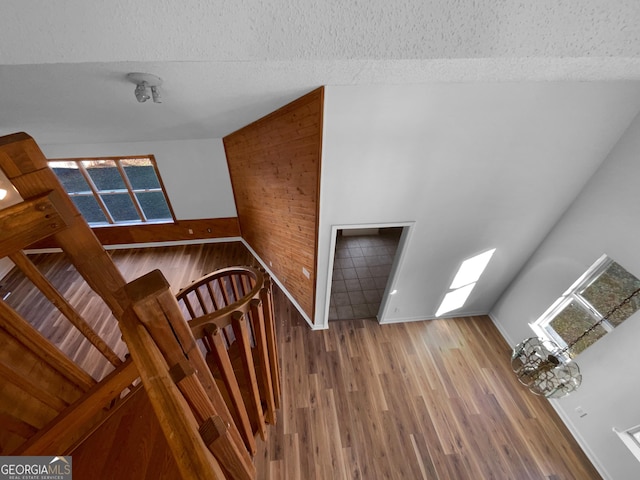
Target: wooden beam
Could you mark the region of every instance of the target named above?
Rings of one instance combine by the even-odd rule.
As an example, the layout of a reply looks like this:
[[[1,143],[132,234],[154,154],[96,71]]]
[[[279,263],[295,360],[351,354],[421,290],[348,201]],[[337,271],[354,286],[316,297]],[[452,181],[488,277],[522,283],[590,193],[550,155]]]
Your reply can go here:
[[[47,167],[46,159],[40,150],[34,139],[24,132],[14,134],[0,137],[0,167],[8,178],[12,179],[24,173],[30,172]]]
[[[29,201],[52,191],[56,193],[59,201],[56,205],[59,211],[64,212],[67,228],[54,232],[53,237],[85,280],[102,298],[117,317],[122,313],[125,298],[117,296],[126,282],[121,274],[69,197],[54,173],[48,166],[47,159],[33,139],[24,132],[0,138],[0,168],[10,180],[23,199]]]
[[[8,256],[13,262],[51,302],[103,355],[112,365],[117,366],[122,363],[121,359],[115,353],[93,329],[75,309],[58,291],[27,257],[22,251],[18,251]]]
[[[257,352],[257,362],[261,369],[260,381],[262,384],[267,407],[266,421],[274,426],[276,422],[276,410],[269,355],[268,351],[267,340],[263,310],[265,306],[261,300],[257,299],[253,299],[250,304],[251,306],[251,316]]]
[[[12,384],[34,398],[55,410],[59,412],[65,409],[68,405],[65,401],[38,385],[34,384],[30,379],[23,375],[21,375],[8,366],[0,362],[0,377],[4,383]]]
[[[57,207],[61,202],[56,200],[58,193],[50,192],[35,197],[4,209],[0,210],[0,258],[22,249],[35,242],[62,230],[67,227],[68,216],[61,214]]]
[[[131,300],[133,309],[142,323],[152,332],[157,327],[158,338],[170,339],[169,331],[178,339],[183,353],[189,360],[195,370],[199,380],[207,393],[217,414],[221,416],[227,423],[231,424],[230,433],[238,447],[244,446],[244,442],[222,395],[183,315],[179,305],[166,280],[159,270],[155,270],[129,283],[124,289],[125,293]],[[167,348],[168,353],[171,364],[179,363],[179,358]],[[170,326],[159,325],[159,319],[170,322]],[[246,459],[250,460],[249,453],[245,450]]]
[[[65,410],[52,422],[20,447],[16,455],[46,455],[52,452],[67,452],[92,425],[92,421],[112,399],[116,397],[138,377],[138,371],[132,361],[128,360],[97,384],[87,391],[84,395]]]
[[[238,427],[244,439],[245,444],[251,455],[255,455],[256,451],[256,444],[246,407],[238,383],[232,364],[229,357],[225,343],[222,337],[222,331],[216,324],[210,324],[205,327],[206,334],[210,341],[211,347],[211,353],[217,365],[228,392],[230,399],[237,414]]]
[[[191,368],[185,366],[185,361],[173,366],[170,371],[173,379],[180,378],[177,385],[190,406],[200,426],[199,430],[205,443],[224,469],[231,474],[232,479],[244,479],[249,480],[255,478],[256,471],[251,459],[247,457],[244,445],[238,446],[234,441],[229,432],[231,425],[223,421],[216,413],[206,392]],[[220,434],[212,439],[202,432],[211,432],[208,423],[213,419],[218,419],[216,426],[220,424],[225,426],[219,430]]]
[[[232,465],[232,468],[226,468],[231,478],[235,480],[250,480],[255,479],[256,471],[255,465],[252,462],[247,465],[239,465],[235,461],[241,454],[230,437],[229,430],[229,424],[227,424],[218,416],[212,416],[203,423],[200,427],[200,432],[204,441],[209,447],[211,451],[217,452],[217,457],[223,465]]]
[[[4,302],[0,301],[0,326],[20,342],[52,368],[61,374],[65,378],[85,391],[92,387],[96,383],[94,379],[67,357],[56,347],[40,334],[40,332],[32,326]]]
[[[246,316],[240,312],[235,312],[232,316],[232,324],[234,333],[239,347],[242,364],[245,375],[251,403],[250,407],[255,417],[256,427],[261,436],[262,440],[266,440],[266,428],[259,390],[251,349],[251,343],[249,337]]]
[[[205,478],[215,480],[224,480],[225,476],[218,462],[208,449],[198,431],[198,425],[186,401],[171,378],[165,359],[148,332],[133,310],[129,309],[125,313],[120,322],[123,337],[129,348],[133,359],[138,368],[152,405],[183,479]]]
[[[269,356],[269,363],[271,371],[271,375],[273,386],[273,391],[276,409],[279,409],[281,405],[280,367],[276,337],[275,316],[274,311],[271,280],[270,278],[265,278],[265,286],[259,294],[264,306],[263,311],[264,313],[265,327],[267,338],[267,345]]]

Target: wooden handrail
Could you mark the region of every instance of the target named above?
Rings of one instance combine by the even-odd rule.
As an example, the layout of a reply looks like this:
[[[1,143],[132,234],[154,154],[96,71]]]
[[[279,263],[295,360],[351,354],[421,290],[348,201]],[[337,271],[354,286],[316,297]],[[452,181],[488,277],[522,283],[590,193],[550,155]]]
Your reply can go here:
[[[240,312],[246,315],[251,309],[251,301],[260,298],[260,293],[264,287],[266,280],[266,274],[258,268],[252,267],[230,267],[217,270],[195,281],[188,286],[179,291],[176,295],[177,299],[186,303],[190,293],[195,292],[202,287],[234,275],[250,276],[253,285],[250,291],[240,298],[233,302],[227,303],[222,307],[210,312],[206,312],[202,315],[198,316],[193,315],[188,325],[196,338],[202,338],[205,334],[204,327],[215,323],[218,327],[223,328],[231,324],[233,312]]]
[[[224,382],[226,393],[233,407],[232,412],[249,452],[255,453],[254,432],[260,433],[261,438],[266,439],[266,423],[276,424],[276,410],[280,405],[280,380],[270,279],[264,270],[253,267],[228,267],[205,276],[182,289],[176,296],[191,317],[189,324],[194,337],[202,341],[206,349],[217,378]],[[233,366],[227,350],[233,345],[235,362]]]

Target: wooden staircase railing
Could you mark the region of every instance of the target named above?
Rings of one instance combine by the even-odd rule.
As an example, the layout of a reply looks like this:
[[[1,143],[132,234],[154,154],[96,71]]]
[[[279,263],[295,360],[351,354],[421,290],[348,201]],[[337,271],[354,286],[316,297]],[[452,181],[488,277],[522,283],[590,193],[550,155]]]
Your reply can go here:
[[[266,273],[251,267],[232,267],[215,272],[194,283],[174,297],[162,274],[156,270],[128,284],[123,290],[131,302],[120,323],[124,339],[129,346],[161,425],[174,452],[179,451],[189,442],[204,442],[230,479],[255,479],[255,468],[250,457],[256,453],[255,433],[266,439],[266,423],[276,423],[276,397],[273,384],[279,385],[279,377],[270,287]],[[201,314],[186,323],[180,305],[192,315]],[[194,428],[199,432],[201,439],[192,439]],[[190,411],[185,412],[185,401]],[[275,372],[276,383],[271,377]]]
[[[24,133],[0,137],[0,168],[22,198],[23,203],[0,209],[0,257],[9,256],[32,282],[60,310],[116,369],[98,383],[37,331],[4,301],[0,301],[0,377],[4,382],[0,406],[0,453],[35,454],[64,454],[109,413],[108,409],[126,393],[139,375],[183,478],[252,479],[256,473],[251,456],[256,453],[255,434],[266,437],[266,423],[275,424],[280,395],[280,382],[270,281],[265,272],[251,267],[233,267],[210,274],[174,296],[159,270],[127,283],[59,183],[34,140]],[[115,317],[132,359],[123,362],[21,251],[32,242],[52,235],[85,281],[104,301]]]
[[[253,455],[256,451],[255,435],[259,433],[262,439],[266,439],[266,424],[276,424],[276,411],[280,406],[280,377],[270,279],[264,271],[251,267],[228,267],[205,276],[178,292],[177,297],[184,314],[190,317],[189,325],[206,356],[206,360],[217,384],[231,410],[232,415],[248,450]]]

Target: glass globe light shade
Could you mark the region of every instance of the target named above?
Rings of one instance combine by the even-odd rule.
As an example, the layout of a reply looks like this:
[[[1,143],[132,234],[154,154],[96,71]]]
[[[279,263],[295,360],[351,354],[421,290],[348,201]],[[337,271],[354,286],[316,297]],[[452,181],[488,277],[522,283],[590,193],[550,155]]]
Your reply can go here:
[[[520,382],[526,386],[535,394],[544,396],[548,398],[561,398],[576,390],[581,384],[582,378],[578,365],[574,362],[563,357],[559,347],[551,341],[533,337],[525,340],[514,348],[511,359],[512,368]]]

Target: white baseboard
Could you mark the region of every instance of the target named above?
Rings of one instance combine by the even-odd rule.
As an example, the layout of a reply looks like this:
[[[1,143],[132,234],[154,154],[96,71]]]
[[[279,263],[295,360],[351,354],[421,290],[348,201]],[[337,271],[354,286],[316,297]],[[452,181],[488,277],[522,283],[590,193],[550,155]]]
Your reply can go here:
[[[548,400],[551,405],[585,454],[597,470],[604,480],[612,480],[612,478],[590,448],[573,423],[568,415],[560,407],[556,401]],[[509,345],[514,346],[521,340],[512,340],[502,327],[501,324],[493,314],[489,313],[488,315],[501,335]]]
[[[459,318],[464,317],[479,316],[483,316],[488,314],[485,312],[456,312],[458,313],[445,316],[435,317],[420,316],[414,317],[405,317],[383,320],[385,321],[379,321],[379,324],[383,325],[388,324],[392,324],[412,322],[421,321],[427,321],[441,319]]]
[[[279,287],[288,298],[300,314],[305,320],[311,328],[313,330],[320,330],[325,329],[324,326],[315,326],[308,315],[306,314],[298,303],[267,265],[260,257],[244,239],[240,239],[245,246],[254,256],[259,262],[262,266],[269,274],[272,279],[276,282]]]
[[[137,248],[148,248],[172,246],[177,246],[192,245],[210,243],[218,243],[239,242],[243,241],[241,237],[224,237],[222,238],[202,239],[156,242],[152,242],[128,244],[103,245],[104,250],[111,250]],[[59,247],[53,248],[31,249],[25,252],[31,254],[44,253],[58,253],[62,251]]]

